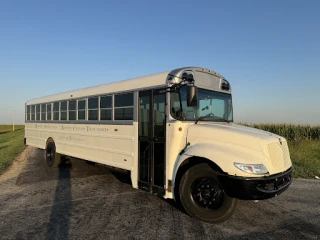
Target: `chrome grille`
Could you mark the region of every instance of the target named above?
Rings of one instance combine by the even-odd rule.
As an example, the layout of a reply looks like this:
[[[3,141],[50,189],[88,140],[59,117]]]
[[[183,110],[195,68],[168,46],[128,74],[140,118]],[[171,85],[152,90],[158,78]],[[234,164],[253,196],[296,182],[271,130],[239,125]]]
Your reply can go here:
[[[285,166],[289,168],[291,164],[291,161],[288,147],[287,142],[283,142],[282,147],[284,159]]]
[[[281,146],[278,142],[276,142],[274,143],[268,144],[268,149],[270,157],[270,159],[274,168],[279,169],[283,168],[285,166],[284,157],[284,152]]]

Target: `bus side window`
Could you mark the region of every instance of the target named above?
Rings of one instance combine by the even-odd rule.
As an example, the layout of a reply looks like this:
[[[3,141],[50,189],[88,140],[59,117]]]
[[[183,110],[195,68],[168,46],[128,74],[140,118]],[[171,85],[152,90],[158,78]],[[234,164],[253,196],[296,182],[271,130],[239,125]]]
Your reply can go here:
[[[86,101],[85,99],[83,100],[78,100],[78,120],[86,120]]]
[[[53,102],[53,120],[54,120],[58,121],[59,119],[59,102],[55,102],[54,104]]]
[[[35,105],[32,105],[31,108],[31,120],[34,121],[35,119]]]
[[[46,120],[46,104],[41,104],[41,120],[44,121]]]
[[[51,119],[52,121],[52,104],[50,103],[51,104],[47,104],[46,107],[46,119],[50,121]]]
[[[112,120],[112,96],[101,96],[100,99],[100,120]]]
[[[69,109],[68,107],[69,113],[69,120],[76,120],[76,100],[71,100],[67,103],[69,104]]]
[[[30,120],[31,107],[29,106],[27,106],[26,116],[26,120]]]
[[[35,120],[39,121],[40,119],[40,104],[39,104],[37,105],[36,106],[36,119]]]
[[[62,101],[60,107],[60,120],[67,120],[67,101]]]
[[[127,93],[125,94],[121,94],[115,95],[114,111],[115,113],[114,119],[117,120],[133,120],[133,93]]]
[[[89,98],[88,101],[88,120],[98,120],[99,102],[99,98],[97,97],[92,97],[94,98]]]

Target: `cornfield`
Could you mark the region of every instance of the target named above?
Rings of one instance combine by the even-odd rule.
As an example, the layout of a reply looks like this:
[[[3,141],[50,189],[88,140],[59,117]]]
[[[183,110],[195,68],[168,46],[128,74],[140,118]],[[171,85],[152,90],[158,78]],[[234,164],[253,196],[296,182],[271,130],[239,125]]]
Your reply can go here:
[[[267,131],[281,136],[287,138],[285,139],[293,141],[302,140],[320,140],[320,125],[316,126],[305,125],[293,124],[255,124],[239,123],[239,124]]]

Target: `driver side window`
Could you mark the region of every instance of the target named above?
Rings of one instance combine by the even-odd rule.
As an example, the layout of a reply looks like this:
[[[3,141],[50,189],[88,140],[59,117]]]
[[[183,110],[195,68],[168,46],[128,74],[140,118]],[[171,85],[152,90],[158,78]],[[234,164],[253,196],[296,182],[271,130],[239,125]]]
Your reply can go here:
[[[182,109],[183,110],[182,115],[184,119],[192,120],[197,118],[197,110],[196,112],[197,107],[192,107],[187,105],[187,88],[186,86],[182,86],[180,90],[181,97]]]
[[[179,93],[171,93],[171,113],[173,117],[177,119],[181,119],[182,117],[182,112],[180,108],[180,104]]]

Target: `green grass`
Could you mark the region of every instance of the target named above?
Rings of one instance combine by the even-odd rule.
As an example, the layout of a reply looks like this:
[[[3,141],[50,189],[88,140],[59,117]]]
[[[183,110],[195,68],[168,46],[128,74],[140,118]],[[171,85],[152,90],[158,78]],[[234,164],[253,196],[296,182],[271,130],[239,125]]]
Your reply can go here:
[[[17,156],[21,153],[24,148],[24,131],[20,129],[14,132],[9,132],[2,134],[0,134],[0,174],[2,174],[6,169],[10,167]]]
[[[309,125],[293,124],[255,124],[239,123],[239,124],[256,128],[271,132],[286,138],[286,139],[291,141],[308,140],[320,140],[320,125],[313,126]]]
[[[13,128],[12,125],[0,125],[0,134],[12,131]],[[24,129],[24,125],[15,125],[15,130]]]
[[[294,169],[294,177],[303,178],[315,178],[315,176],[320,177],[320,141],[313,141],[302,140],[298,141],[288,141],[291,159],[293,163]]]

